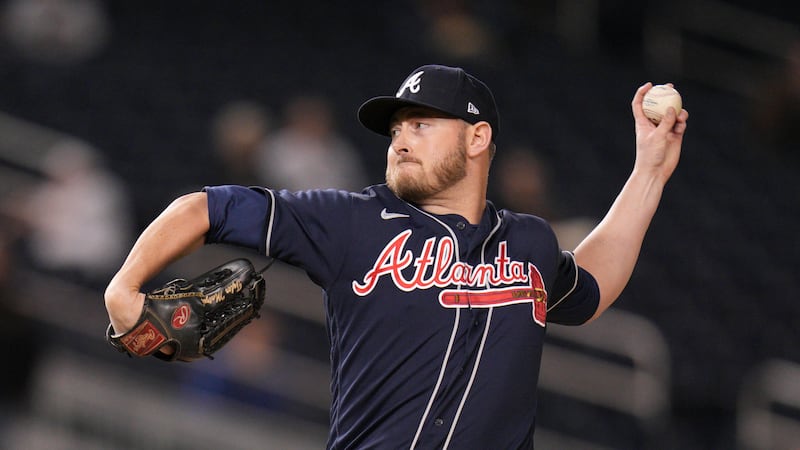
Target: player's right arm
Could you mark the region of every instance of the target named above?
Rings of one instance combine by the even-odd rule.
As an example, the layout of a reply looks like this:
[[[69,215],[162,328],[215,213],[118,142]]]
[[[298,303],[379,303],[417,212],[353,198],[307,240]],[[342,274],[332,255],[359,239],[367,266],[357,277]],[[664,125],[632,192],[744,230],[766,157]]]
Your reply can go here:
[[[120,269],[111,280],[105,291],[105,303],[111,324],[117,333],[126,332],[135,325],[141,315],[144,302],[144,294],[140,292],[142,285],[162,271],[171,263],[202,246],[210,226],[206,192],[198,192],[181,196],[171,203],[140,235]]]
[[[636,153],[633,171],[602,221],[576,248],[574,254],[577,263],[595,277],[600,291],[600,302],[593,319],[601,315],[619,296],[630,279],[638,259],[644,238],[659,204],[667,182],[678,165],[689,113],[684,109],[677,111],[671,108],[658,126],[650,122],[643,111],[643,98],[647,91],[652,88],[652,83],[646,83],[637,90],[632,103],[632,110],[635,121]]]

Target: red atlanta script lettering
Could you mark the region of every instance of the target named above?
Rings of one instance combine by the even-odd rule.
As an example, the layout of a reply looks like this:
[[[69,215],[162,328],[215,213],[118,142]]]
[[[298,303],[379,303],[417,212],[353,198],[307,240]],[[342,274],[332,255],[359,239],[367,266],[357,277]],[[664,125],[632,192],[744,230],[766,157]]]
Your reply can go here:
[[[492,264],[480,264],[473,266],[463,262],[453,260],[455,252],[455,245],[451,237],[444,237],[440,239],[430,238],[424,242],[420,255],[415,258],[411,250],[404,249],[412,230],[406,230],[391,240],[381,252],[372,268],[367,272],[361,282],[354,280],[352,286],[354,293],[360,296],[366,296],[374,290],[380,278],[385,276],[389,277],[397,288],[407,292],[417,289],[442,288],[456,285],[461,287],[486,288],[530,282],[529,286],[544,287],[540,274],[532,264],[529,269],[523,262],[509,260],[507,253],[507,241],[499,242],[497,255]],[[412,266],[414,267],[413,273],[408,279],[402,272]]]

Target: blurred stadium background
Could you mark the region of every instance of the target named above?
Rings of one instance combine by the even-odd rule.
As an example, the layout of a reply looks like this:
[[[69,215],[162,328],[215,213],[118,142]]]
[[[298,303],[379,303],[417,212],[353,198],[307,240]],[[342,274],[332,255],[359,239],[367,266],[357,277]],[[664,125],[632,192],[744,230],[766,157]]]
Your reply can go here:
[[[590,223],[602,216],[627,176],[633,160],[633,129],[629,103],[636,88],[645,81],[675,83],[691,116],[682,159],[648,235],[635,276],[612,312],[588,328],[551,327],[542,373],[537,449],[757,449],[800,448],[800,231],[798,131],[800,127],[800,33],[797,6],[782,1],[469,1],[193,1],[7,0],[0,3],[0,329],[5,363],[0,412],[0,447],[14,449],[325,448],[328,402],[328,355],[320,292],[296,270],[281,264],[268,271],[269,301],[260,324],[213,360],[188,365],[129,359],[106,346],[102,290],[136,235],[176,196],[212,184],[250,181],[257,164],[229,159],[220,150],[220,115],[236,104],[258,139],[266,139],[289,122],[285,106],[310,95],[328,105],[334,131],[354,148],[367,183],[382,183],[386,141],[360,128],[354,114],[363,99],[393,90],[413,67],[432,62],[464,66],[494,87],[503,125],[491,195],[501,207],[515,204],[499,180],[536,180],[532,172],[503,172],[503,150],[519,149],[545,163],[546,186],[519,188],[547,194],[549,200],[531,210],[561,224]],[[177,263],[156,282],[204,270],[240,250],[210,247]]]

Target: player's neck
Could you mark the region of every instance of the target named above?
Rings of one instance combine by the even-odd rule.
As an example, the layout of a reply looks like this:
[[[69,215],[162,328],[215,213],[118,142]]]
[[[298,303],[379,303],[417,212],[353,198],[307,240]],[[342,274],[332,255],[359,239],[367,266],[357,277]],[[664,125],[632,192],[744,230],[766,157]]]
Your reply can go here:
[[[418,202],[418,206],[423,210],[430,213],[438,215],[456,214],[462,216],[471,224],[478,224],[482,217],[486,204],[486,200],[487,184],[485,179],[478,179],[467,177],[466,178],[447,189],[431,197]]]

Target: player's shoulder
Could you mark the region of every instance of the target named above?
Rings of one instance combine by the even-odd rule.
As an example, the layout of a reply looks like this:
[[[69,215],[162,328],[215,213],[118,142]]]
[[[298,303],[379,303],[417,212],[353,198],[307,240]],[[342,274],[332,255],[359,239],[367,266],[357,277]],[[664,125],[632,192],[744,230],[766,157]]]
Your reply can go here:
[[[522,242],[537,242],[537,246],[547,248],[552,251],[559,249],[558,239],[554,230],[549,222],[544,218],[533,214],[521,213],[504,209],[497,212],[503,224],[502,235],[509,237],[509,241],[519,242],[519,239],[511,239],[511,237],[522,237]]]
[[[359,193],[353,193],[351,194],[355,203],[363,205],[367,204],[375,206],[376,205],[395,207],[406,207],[407,203],[399,198],[390,190],[386,184],[377,184],[375,185],[367,186]]]
[[[556,240],[556,235],[552,226],[548,220],[543,217],[534,214],[517,212],[506,209],[501,209],[498,213],[502,221],[507,228],[507,232],[514,233],[518,232],[527,235],[535,235],[541,238],[549,237],[553,240]]]
[[[497,212],[498,214],[505,223],[533,228],[540,228],[549,230],[551,229],[550,225],[546,219],[542,217],[533,214],[516,212],[506,209],[502,209]]]
[[[365,187],[361,192],[357,193],[352,193],[353,196],[358,199],[368,201],[378,199],[382,199],[397,198],[391,191],[386,184],[378,184]]]

